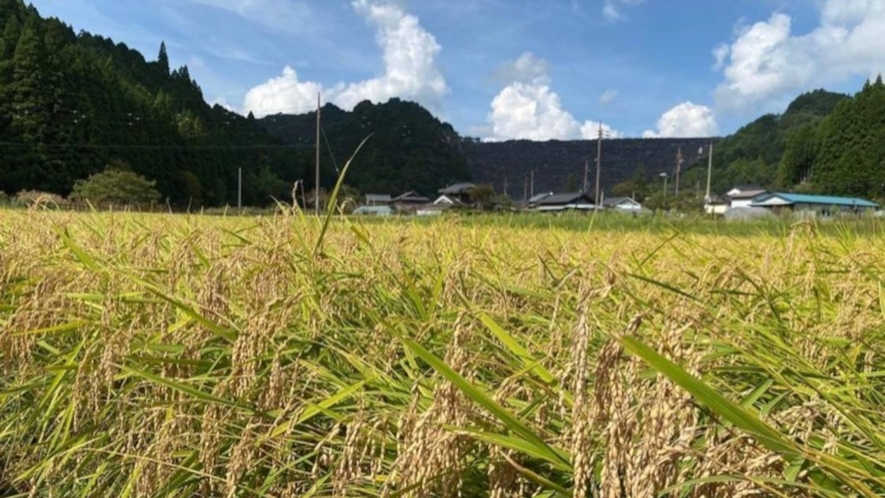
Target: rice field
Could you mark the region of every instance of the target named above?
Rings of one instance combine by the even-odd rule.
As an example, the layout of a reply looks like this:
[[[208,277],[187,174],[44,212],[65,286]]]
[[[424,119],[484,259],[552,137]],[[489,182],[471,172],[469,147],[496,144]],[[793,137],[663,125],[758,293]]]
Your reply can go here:
[[[1,211],[0,216],[0,496],[43,497],[620,497],[885,496],[884,238],[879,227],[796,225],[774,229],[684,230],[668,225],[627,229],[602,224],[583,228],[444,219],[420,223],[335,220],[328,225],[293,212],[260,218]]]

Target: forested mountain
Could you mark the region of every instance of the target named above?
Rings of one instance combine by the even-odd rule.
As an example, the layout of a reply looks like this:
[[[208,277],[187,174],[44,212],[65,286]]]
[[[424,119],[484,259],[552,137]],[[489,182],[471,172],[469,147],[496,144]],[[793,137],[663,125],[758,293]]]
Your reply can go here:
[[[780,164],[779,179],[783,184],[800,184],[803,189],[830,194],[863,196],[881,200],[885,199],[885,86],[880,75],[874,83],[868,82],[854,98],[840,101],[826,118],[819,122],[801,128],[791,135],[786,144],[786,151]]]
[[[852,99],[848,95],[817,90],[800,96],[791,103],[782,115],[768,114],[741,128],[734,134],[723,139],[714,150],[713,192],[723,193],[738,184],[756,184],[770,188],[790,189],[797,183],[785,177],[779,178],[778,171],[790,138],[814,128],[841,104]],[[700,180],[706,181],[707,162],[705,157],[686,173],[686,181],[693,182]]]
[[[321,154],[324,174],[335,174],[328,164],[341,168],[362,140],[373,134],[348,173],[347,182],[361,191],[397,194],[413,189],[430,196],[439,189],[453,183],[472,180],[472,175],[462,150],[460,138],[451,125],[441,122],[420,105],[395,98],[386,103],[376,104],[366,101],[356,106],[352,112],[346,112],[328,103],[321,111],[323,132]],[[297,145],[301,151],[313,147],[316,141],[316,112],[304,115],[274,115],[258,120],[266,129],[278,138]]]
[[[206,103],[202,92],[185,67],[171,69],[165,46],[161,45],[156,61],[149,61],[122,43],[73,29],[58,19],[44,19],[22,0],[0,0],[0,189],[10,195],[32,189],[68,196],[76,182],[108,168],[127,169],[154,181],[162,197],[177,206],[223,205],[237,202],[237,169],[242,168],[245,205],[268,204],[272,197],[287,199],[296,180],[304,180],[305,190],[313,190],[316,115],[248,117]],[[725,139],[633,139],[604,141],[601,184],[604,190],[661,192],[659,173],[675,173],[677,150],[685,160],[682,178],[683,192],[692,192],[705,183],[708,143],[716,141],[713,191],[721,193],[737,183],[756,183],[770,187],[885,199],[885,86],[879,78],[853,97],[819,90],[798,97],[782,115],[765,115]],[[462,137],[419,105],[394,99],[384,104],[360,103],[351,113],[327,104],[323,110],[323,126],[321,187],[331,188],[346,160],[365,137],[374,134],[350,171],[347,183],[361,191],[397,194],[411,189],[430,195],[447,184],[470,180],[490,184],[517,200],[523,196],[526,179],[535,171],[535,192],[581,189],[585,163],[589,161],[591,189],[595,181],[595,141],[485,143]]]
[[[270,195],[285,196],[291,189],[291,180],[304,177],[310,160],[265,132],[250,119],[205,103],[200,87],[191,78],[187,67],[171,70],[165,47],[161,45],[157,61],[147,62],[142,55],[124,45],[84,32],[77,33],[58,19],[42,19],[35,8],[19,0],[0,0],[0,134],[0,190],[13,194],[26,188],[67,195],[76,181],[103,170],[111,162],[156,181],[158,190],[174,204],[217,205],[236,202],[237,168],[244,168],[244,200],[250,204],[267,203]]]

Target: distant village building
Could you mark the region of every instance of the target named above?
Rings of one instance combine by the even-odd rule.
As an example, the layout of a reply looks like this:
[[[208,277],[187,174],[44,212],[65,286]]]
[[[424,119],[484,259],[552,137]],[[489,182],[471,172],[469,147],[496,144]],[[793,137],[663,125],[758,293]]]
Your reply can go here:
[[[416,211],[417,216],[435,216],[440,215],[444,212],[453,209],[467,207],[467,205],[460,201],[457,197],[453,198],[446,195],[442,195],[431,204],[419,207]]]
[[[387,194],[366,194],[366,205],[371,206],[376,206],[387,205],[391,204],[392,200],[391,195]]]
[[[590,194],[582,192],[576,193],[563,193],[550,195],[540,200],[537,204],[537,210],[543,212],[551,212],[572,210],[583,211],[595,210],[596,206],[593,198]]]
[[[750,207],[752,204],[754,199],[769,192],[765,189],[757,185],[741,185],[735,187],[726,194],[726,198],[728,199],[730,208]]]
[[[439,190],[438,193],[451,199],[456,199],[465,204],[469,204],[471,200],[471,193],[476,186],[475,184],[468,182],[461,182]]]
[[[548,193],[540,193],[535,195],[528,199],[527,206],[529,208],[536,208],[541,201],[546,198],[554,195],[553,191]]]
[[[393,198],[391,202],[393,206],[395,206],[397,210],[407,212],[415,211],[419,207],[432,203],[430,199],[421,195],[414,191],[409,191],[397,197]]]
[[[730,206],[728,200],[717,196],[713,196],[706,201],[704,207],[706,214],[711,215],[723,215],[729,210]]]
[[[465,204],[458,198],[453,196],[451,197],[447,195],[442,195],[434,201],[432,205],[439,206],[464,206]]]
[[[627,197],[616,197],[603,200],[603,208],[610,209],[618,212],[635,213],[639,213],[643,210],[643,206],[638,202],[631,198]]]
[[[384,205],[385,206],[361,206],[353,211],[353,215],[362,216],[390,216],[396,213],[395,212],[392,207]]]
[[[765,208],[777,214],[787,211],[792,212],[815,212],[827,217],[840,212],[855,213],[859,214],[865,212],[875,211],[879,206],[875,203],[864,199],[856,198],[784,193],[770,193],[758,197],[751,203],[752,207]]]

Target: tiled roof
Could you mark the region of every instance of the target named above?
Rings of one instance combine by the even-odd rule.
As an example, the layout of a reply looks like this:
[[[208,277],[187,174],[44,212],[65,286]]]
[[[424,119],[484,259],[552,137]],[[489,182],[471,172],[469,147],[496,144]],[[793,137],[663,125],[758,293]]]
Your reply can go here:
[[[586,203],[592,204],[593,200],[588,194],[579,192],[575,193],[567,193],[553,194],[543,199],[538,203],[542,206],[559,205],[564,205],[573,204],[579,201]]]
[[[818,195],[797,194],[785,193],[774,193],[761,196],[753,200],[755,205],[763,203],[775,197],[779,198],[785,201],[789,204],[811,204],[829,206],[855,206],[865,208],[878,208],[878,204],[872,202],[864,199]]]
[[[459,195],[464,194],[468,192],[476,186],[472,183],[466,182],[462,182],[450,186],[443,189],[440,189],[438,193],[444,195]]]

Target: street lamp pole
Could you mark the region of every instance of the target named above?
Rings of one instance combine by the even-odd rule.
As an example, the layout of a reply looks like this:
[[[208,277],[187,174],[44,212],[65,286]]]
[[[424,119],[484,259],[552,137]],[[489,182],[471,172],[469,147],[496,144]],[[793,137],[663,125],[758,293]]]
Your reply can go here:
[[[666,173],[661,173],[660,175],[664,180],[664,191],[663,193],[665,198],[667,196],[668,192],[667,186],[668,182],[669,175]]]

